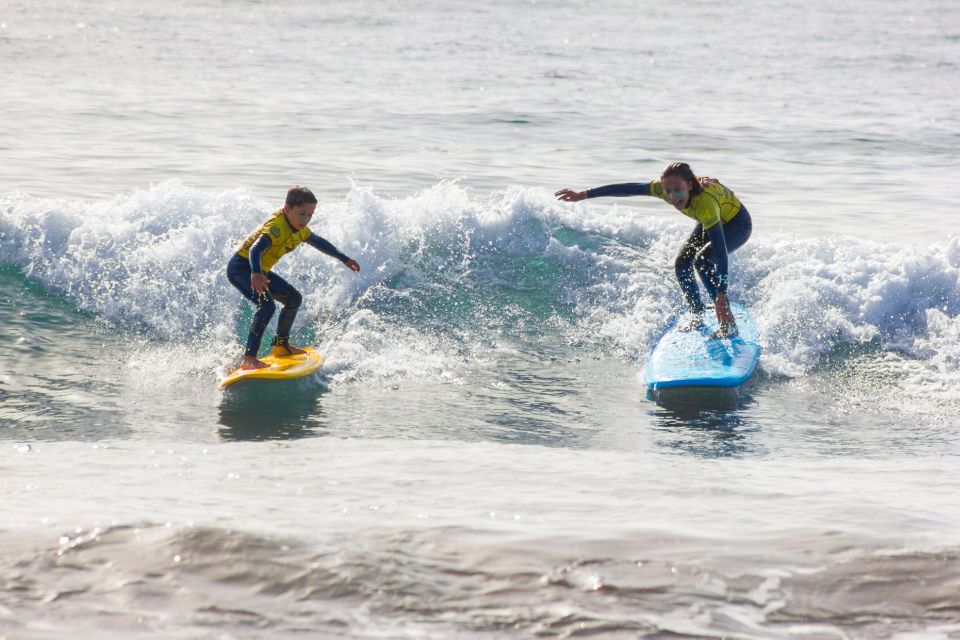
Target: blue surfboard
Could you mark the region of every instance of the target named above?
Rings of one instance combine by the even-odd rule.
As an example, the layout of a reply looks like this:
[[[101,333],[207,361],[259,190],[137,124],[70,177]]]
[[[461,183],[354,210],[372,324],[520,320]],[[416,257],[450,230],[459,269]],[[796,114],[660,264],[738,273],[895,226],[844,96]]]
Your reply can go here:
[[[755,371],[760,353],[757,327],[747,311],[737,303],[730,305],[738,326],[738,334],[732,338],[712,339],[711,334],[719,327],[716,319],[709,310],[704,316],[704,326],[698,330],[681,331],[678,327],[689,318],[682,318],[658,342],[648,360],[646,374],[649,392],[657,399],[665,390],[718,389],[735,391],[749,379]]]

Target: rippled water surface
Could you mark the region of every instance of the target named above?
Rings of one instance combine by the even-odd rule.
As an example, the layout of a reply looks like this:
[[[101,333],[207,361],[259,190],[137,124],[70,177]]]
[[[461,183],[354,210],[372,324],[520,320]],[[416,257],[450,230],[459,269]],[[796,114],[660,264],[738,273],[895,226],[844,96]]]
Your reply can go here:
[[[0,638],[185,638],[949,638],[960,637],[960,448],[960,243],[949,185],[957,173],[960,7],[945,1],[813,3],[457,2],[14,2],[0,10],[0,426]],[[665,205],[645,198],[559,203],[553,191],[651,179],[676,159],[731,186],[754,214],[754,236],[731,257],[731,293],[756,319],[763,351],[758,370],[736,406],[716,406],[701,396],[675,406],[647,400],[644,367],[650,350],[683,309],[672,262],[691,225]],[[290,183],[309,184],[321,199],[311,228],[362,264],[358,275],[308,248],[285,257],[277,269],[305,295],[293,338],[326,354],[320,373],[296,383],[217,391],[218,380],[238,362],[251,312],[223,274],[236,243],[275,209]]]

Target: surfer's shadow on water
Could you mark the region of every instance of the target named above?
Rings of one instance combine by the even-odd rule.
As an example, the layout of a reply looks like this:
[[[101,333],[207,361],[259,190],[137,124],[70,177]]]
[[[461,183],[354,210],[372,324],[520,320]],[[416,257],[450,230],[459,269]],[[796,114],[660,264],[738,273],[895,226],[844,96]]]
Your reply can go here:
[[[316,373],[306,378],[279,383],[273,381],[249,382],[241,389],[228,389],[222,392],[218,406],[218,430],[221,438],[226,441],[288,440],[326,435],[328,431],[321,398],[328,388],[324,377]]]

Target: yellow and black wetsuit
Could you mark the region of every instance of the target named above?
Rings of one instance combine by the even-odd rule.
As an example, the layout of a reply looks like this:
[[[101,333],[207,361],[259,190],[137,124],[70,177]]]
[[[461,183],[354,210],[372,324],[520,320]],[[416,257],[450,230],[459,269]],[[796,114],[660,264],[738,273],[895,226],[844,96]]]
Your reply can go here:
[[[307,226],[299,231],[294,230],[287,220],[282,209],[273,214],[268,220],[241,242],[236,251],[236,255],[249,260],[251,250],[256,242],[264,238],[270,241],[259,245],[260,252],[259,259],[251,267],[255,273],[260,272],[269,272],[282,256],[296,249],[298,245],[307,240],[312,234]]]
[[[687,207],[682,210],[683,214],[691,218],[702,225],[704,230],[708,230],[718,223],[728,224],[740,211],[743,205],[732,190],[717,182],[704,188],[702,192],[690,198]],[[669,203],[666,197],[665,189],[660,181],[653,180],[649,184],[649,195],[659,198]]]
[[[687,302],[694,313],[702,313],[704,308],[694,277],[694,270],[698,273],[712,300],[720,293],[727,293],[728,263],[727,255],[744,244],[752,233],[752,221],[748,212],[734,192],[718,181],[703,188],[701,192],[691,196],[682,213],[699,223],[678,254],[675,263],[675,271]],[[587,190],[587,198],[644,195],[657,197],[669,203],[662,183],[656,179],[648,183],[632,183],[614,184]]]
[[[277,340],[288,338],[297,312],[302,301],[302,295],[279,275],[271,271],[280,258],[305,243],[345,263],[350,259],[340,252],[328,241],[314,234],[306,227],[298,231],[291,227],[282,209],[275,213],[240,244],[228,264],[227,271],[228,279],[245,297],[256,305],[257,309],[251,324],[244,355],[257,356],[264,332],[276,308],[274,298],[283,305],[277,324]],[[269,273],[268,293],[260,294],[253,290],[250,280],[252,273]]]

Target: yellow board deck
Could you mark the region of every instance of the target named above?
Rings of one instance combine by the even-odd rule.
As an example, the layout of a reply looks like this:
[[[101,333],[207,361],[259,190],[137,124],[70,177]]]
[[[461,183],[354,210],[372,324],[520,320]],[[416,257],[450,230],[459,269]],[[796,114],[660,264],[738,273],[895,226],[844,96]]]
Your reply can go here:
[[[252,379],[276,381],[294,379],[306,376],[316,371],[322,366],[324,359],[322,355],[314,349],[307,347],[304,354],[288,356],[277,356],[269,355],[259,359],[271,366],[258,369],[236,369],[229,374],[221,381],[219,387],[223,389],[239,381]]]

